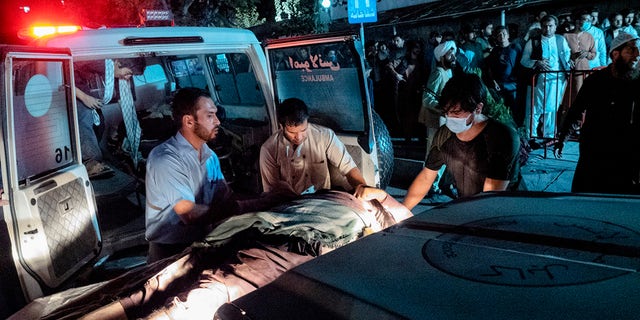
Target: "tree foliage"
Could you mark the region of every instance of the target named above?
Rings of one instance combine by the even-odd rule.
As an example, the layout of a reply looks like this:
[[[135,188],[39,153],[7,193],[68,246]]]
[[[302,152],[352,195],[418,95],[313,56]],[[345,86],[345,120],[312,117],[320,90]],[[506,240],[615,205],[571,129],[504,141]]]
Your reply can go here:
[[[77,17],[77,21],[87,26],[93,27],[106,26],[122,26],[126,25],[135,26],[141,23],[140,14],[143,9],[168,9],[172,11],[175,25],[192,26],[241,27],[246,28],[266,22],[275,22],[275,0],[108,0],[101,1],[65,0],[65,11]]]
[[[289,0],[285,1],[269,0],[108,0],[98,1],[76,0],[65,0],[65,11],[78,17],[77,21],[88,27],[115,26],[136,26],[141,24],[141,13],[143,9],[168,9],[172,11],[175,25],[186,26],[232,27],[249,28],[259,25],[265,25],[264,29],[269,29],[270,33],[287,36],[314,33],[317,26],[317,16],[318,0]]]
[[[318,4],[318,0],[291,0],[279,3],[280,14],[282,19],[281,26],[281,34],[286,36],[314,33],[316,26],[316,13]]]

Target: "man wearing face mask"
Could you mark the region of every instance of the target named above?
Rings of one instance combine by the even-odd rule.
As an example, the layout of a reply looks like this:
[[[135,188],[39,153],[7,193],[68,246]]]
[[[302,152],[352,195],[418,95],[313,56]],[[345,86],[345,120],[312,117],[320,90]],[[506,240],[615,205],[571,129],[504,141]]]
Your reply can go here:
[[[588,60],[589,66],[590,69],[602,67],[606,66],[607,62],[606,45],[604,33],[601,29],[593,25],[593,17],[589,10],[580,10],[576,15],[576,27],[585,32],[589,33],[593,38],[595,46],[596,52],[595,58]]]
[[[411,209],[418,204],[427,193],[435,180],[439,169],[444,165],[453,176],[459,197],[466,197],[485,191],[499,191],[514,188],[518,177],[518,154],[520,143],[515,130],[482,114],[482,110],[486,103],[487,91],[478,76],[474,74],[460,74],[449,80],[442,92],[441,100],[446,121],[445,125],[438,130],[424,167],[411,184],[404,201],[404,205]]]

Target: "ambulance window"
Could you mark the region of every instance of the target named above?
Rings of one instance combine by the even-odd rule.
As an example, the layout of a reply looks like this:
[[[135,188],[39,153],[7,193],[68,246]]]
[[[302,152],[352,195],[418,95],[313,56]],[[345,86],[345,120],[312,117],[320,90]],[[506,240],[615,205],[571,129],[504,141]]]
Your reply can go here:
[[[202,62],[196,57],[192,57],[171,61],[172,73],[176,80],[178,88],[191,87],[197,87],[202,89],[206,89],[207,85]]]
[[[207,61],[213,73],[215,95],[222,104],[229,105],[256,106],[264,107],[264,97],[252,67],[251,62],[247,55],[243,53],[229,53],[227,54],[219,54],[208,56]]]
[[[137,75],[133,76],[133,80],[136,87],[152,83],[161,84],[168,82],[164,70],[160,64],[155,64],[153,65],[146,66],[144,73],[141,75]]]
[[[68,61],[38,61],[26,59],[13,59],[13,120],[15,139],[15,150],[19,182],[22,184],[30,180],[52,172],[75,162],[76,147],[71,136],[72,132],[72,123],[69,78],[70,80]]]

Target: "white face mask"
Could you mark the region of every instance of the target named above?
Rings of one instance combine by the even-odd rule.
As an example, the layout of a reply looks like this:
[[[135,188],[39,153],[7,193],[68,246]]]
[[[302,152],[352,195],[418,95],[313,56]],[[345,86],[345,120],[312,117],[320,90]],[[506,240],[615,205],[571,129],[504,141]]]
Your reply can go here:
[[[458,118],[446,116],[446,124],[445,124],[452,132],[456,134],[464,132],[471,128],[473,122],[472,122],[468,124],[467,123],[472,114],[469,114],[469,116],[465,118]]]

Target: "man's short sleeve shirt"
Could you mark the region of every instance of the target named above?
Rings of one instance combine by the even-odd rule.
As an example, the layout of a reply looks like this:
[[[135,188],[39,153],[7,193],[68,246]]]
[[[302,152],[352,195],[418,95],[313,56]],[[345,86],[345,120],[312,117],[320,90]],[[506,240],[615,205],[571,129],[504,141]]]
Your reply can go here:
[[[153,149],[147,160],[146,187],[146,237],[149,241],[168,244],[179,243],[188,243],[200,239],[210,231],[210,225],[185,225],[179,218],[173,208],[179,200],[189,200],[199,204],[209,205],[215,197],[227,191],[226,182],[222,174],[218,157],[205,143],[202,147],[202,156],[179,132],[177,134]]]
[[[315,190],[327,189],[331,187],[329,164],[338,168],[339,172],[344,175],[357,166],[343,144],[331,129],[315,124],[309,124],[307,139],[295,149],[291,143],[287,140],[281,130],[272,135],[263,145],[261,149],[260,164],[264,190],[268,192],[279,188],[279,184],[286,185],[298,195],[313,185]]]
[[[425,163],[425,167],[432,170],[437,170],[445,163],[448,171],[452,173],[460,197],[470,196],[482,192],[484,184],[486,178],[501,180],[515,181],[517,177],[518,166],[519,138],[514,130],[499,122],[488,118],[488,123],[481,133],[471,141],[461,141],[453,134],[438,148],[432,148]],[[448,130],[444,125],[435,136],[442,134],[441,130]]]

